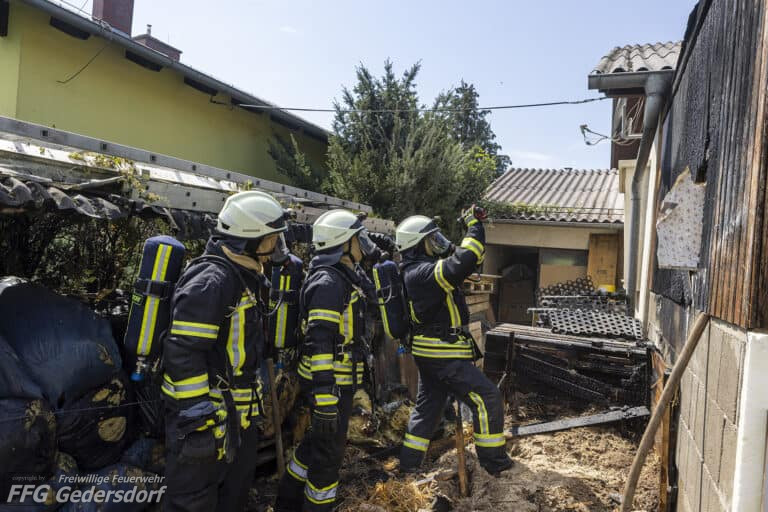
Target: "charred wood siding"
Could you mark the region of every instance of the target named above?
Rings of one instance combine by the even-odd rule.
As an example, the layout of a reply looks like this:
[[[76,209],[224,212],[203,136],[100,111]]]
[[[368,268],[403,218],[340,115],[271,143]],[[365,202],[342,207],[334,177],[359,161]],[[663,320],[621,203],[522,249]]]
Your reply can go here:
[[[709,8],[695,39],[686,38],[685,51],[691,53],[684,68],[679,67],[670,108],[665,121],[661,165],[661,187],[659,198],[663,198],[677,177],[688,167],[697,181],[707,181],[702,238],[702,252],[699,270],[690,281],[686,272],[655,269],[653,291],[682,304],[692,301],[696,307],[730,323],[749,328],[768,325],[768,253],[768,228],[764,221],[766,206],[766,169],[765,106],[768,69],[766,65],[766,2],[759,0],[718,0],[708,3]]]

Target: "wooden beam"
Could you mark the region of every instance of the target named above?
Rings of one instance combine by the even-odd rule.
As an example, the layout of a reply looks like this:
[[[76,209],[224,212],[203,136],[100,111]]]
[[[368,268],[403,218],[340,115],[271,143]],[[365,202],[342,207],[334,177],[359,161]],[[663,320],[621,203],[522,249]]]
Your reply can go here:
[[[580,417],[563,419],[550,422],[540,423],[529,425],[513,427],[504,434],[508,438],[547,433],[581,427],[609,423],[632,418],[637,418],[649,416],[650,412],[648,408],[644,406],[639,406]]]

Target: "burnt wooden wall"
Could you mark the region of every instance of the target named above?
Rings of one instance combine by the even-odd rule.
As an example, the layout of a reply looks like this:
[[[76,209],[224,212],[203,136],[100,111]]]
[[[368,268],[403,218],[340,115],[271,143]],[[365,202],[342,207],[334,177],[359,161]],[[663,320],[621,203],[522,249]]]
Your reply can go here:
[[[706,192],[700,268],[690,280],[687,272],[655,269],[653,291],[681,304],[693,302],[694,306],[730,323],[749,328],[768,325],[768,295],[765,288],[768,283],[768,227],[764,221],[766,206],[766,91],[768,71],[766,67],[766,2],[762,0],[714,0],[700,3],[699,10],[691,17],[672,92],[672,100],[664,122],[661,167],[660,201],[679,175],[688,167],[697,181],[706,182]]]

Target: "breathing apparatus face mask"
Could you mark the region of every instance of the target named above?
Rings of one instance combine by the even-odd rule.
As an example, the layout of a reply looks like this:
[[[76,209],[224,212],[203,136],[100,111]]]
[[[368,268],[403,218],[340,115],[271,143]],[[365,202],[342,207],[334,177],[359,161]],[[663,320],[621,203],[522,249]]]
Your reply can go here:
[[[367,230],[363,229],[357,235],[359,245],[363,258],[371,260],[377,260],[380,256],[380,251],[377,245],[369,238]]]
[[[283,263],[288,257],[289,253],[283,233],[279,233],[275,235],[268,235],[263,238],[249,241],[246,247],[246,252],[257,259],[258,261],[265,262],[268,260],[277,264]]]
[[[425,239],[426,244],[432,254],[440,258],[445,257],[451,254],[453,250],[453,244],[438,230],[428,235]]]

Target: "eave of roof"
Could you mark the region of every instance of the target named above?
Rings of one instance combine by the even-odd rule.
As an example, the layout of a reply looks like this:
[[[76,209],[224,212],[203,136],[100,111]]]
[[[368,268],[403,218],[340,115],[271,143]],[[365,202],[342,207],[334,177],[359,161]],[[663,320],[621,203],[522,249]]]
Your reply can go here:
[[[173,59],[134,40],[122,32],[109,26],[107,22],[98,22],[85,18],[74,12],[58,5],[49,0],[20,0],[27,4],[75,26],[93,35],[110,40],[124,48],[145,58],[158,65],[175,70],[185,77],[229,95],[232,99],[234,104],[259,105],[270,108],[264,109],[277,119],[290,126],[295,126],[316,137],[326,140],[329,134],[327,130],[287,111],[281,110],[278,106],[235,87]]]
[[[670,42],[661,43],[629,45],[614,48],[600,60],[598,64],[588,76],[588,89],[592,90],[596,89],[610,97],[618,97],[645,94],[645,86],[649,77],[663,75],[673,76],[681,50],[681,42]]]
[[[668,70],[674,70],[681,50],[681,42],[668,41],[649,44],[637,44],[614,48],[600,60],[591,73],[593,75],[640,72],[650,72]]]

